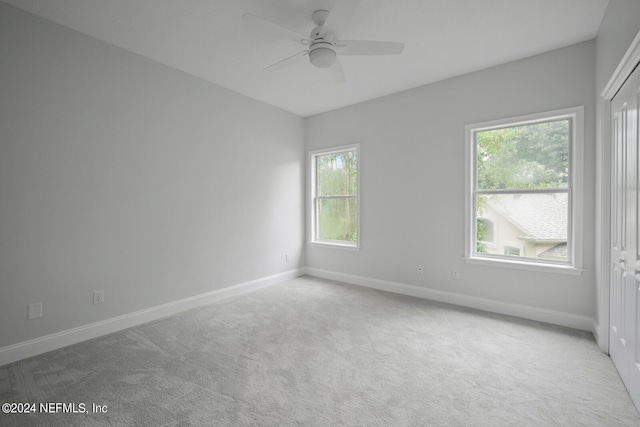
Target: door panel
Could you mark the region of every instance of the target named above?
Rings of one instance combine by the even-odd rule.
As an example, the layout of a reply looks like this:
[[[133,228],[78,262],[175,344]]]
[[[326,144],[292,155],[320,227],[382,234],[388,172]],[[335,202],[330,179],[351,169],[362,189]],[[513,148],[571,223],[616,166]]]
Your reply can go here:
[[[640,96],[640,70],[636,69],[628,79],[612,101],[612,183],[611,200],[610,301],[610,355],[636,406],[640,408],[640,240],[640,199],[638,190],[640,186],[640,153],[638,135],[639,120],[638,107]]]
[[[626,211],[624,207],[626,195],[625,181],[626,173],[626,145],[624,139],[623,118],[627,103],[617,97],[612,101],[612,127],[613,131],[612,148],[612,210],[611,214],[612,222],[611,238],[612,242],[610,265],[611,276],[610,283],[611,300],[610,315],[611,319],[610,342],[610,355],[626,386],[629,368],[628,353],[626,346],[624,316],[624,283],[626,279],[626,274],[624,266],[626,259],[626,255],[624,243],[625,237]]]

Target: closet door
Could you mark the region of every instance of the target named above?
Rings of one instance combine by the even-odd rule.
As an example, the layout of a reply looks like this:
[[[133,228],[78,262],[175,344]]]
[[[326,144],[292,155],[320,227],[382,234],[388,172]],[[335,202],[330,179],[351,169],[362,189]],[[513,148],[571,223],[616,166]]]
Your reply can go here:
[[[640,185],[640,155],[638,135],[639,118],[638,109],[638,102],[640,95],[640,69],[636,68],[612,101],[612,156],[611,229],[610,326],[610,355],[636,406],[640,407],[640,249],[640,238],[640,201],[638,189]]]

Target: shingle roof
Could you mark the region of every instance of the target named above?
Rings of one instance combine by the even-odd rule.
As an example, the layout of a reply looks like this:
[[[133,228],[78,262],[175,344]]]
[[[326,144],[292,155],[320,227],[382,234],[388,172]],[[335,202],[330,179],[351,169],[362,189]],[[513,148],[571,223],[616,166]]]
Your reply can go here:
[[[565,260],[568,259],[568,254],[567,243],[563,242],[556,245],[546,250],[539,254],[539,258],[556,259],[561,259]]]
[[[521,237],[526,239],[558,241],[567,241],[568,201],[567,193],[555,193],[553,194],[511,194],[486,196],[486,203],[511,222],[525,234]]]

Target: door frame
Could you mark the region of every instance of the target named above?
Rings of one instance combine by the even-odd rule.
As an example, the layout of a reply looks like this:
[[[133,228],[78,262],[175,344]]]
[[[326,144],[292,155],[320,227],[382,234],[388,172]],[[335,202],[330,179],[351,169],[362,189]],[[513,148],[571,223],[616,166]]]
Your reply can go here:
[[[593,332],[599,347],[602,351],[608,354],[611,322],[610,317],[610,254],[611,224],[610,212],[611,208],[611,130],[611,101],[635,68],[640,62],[640,30],[629,47],[601,93],[599,101],[600,119],[600,143],[596,148],[596,180],[597,184],[596,191],[596,250],[596,270],[597,304],[596,322]]]

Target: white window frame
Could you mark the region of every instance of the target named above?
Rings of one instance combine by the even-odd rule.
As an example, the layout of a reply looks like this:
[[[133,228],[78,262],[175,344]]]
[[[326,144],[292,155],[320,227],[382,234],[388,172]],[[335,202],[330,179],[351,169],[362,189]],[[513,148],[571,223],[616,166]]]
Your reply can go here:
[[[309,190],[310,197],[309,198],[308,212],[310,213],[308,226],[307,228],[308,244],[312,246],[329,247],[360,251],[361,243],[361,202],[360,198],[361,192],[361,152],[359,143],[346,145],[311,151],[309,153],[309,181],[310,185]],[[356,198],[357,211],[356,214],[356,227],[357,241],[330,240],[317,238],[317,217],[316,213],[317,199],[317,182],[316,157],[342,152],[353,151],[357,152],[356,174],[357,191]]]
[[[466,263],[528,270],[578,275],[582,273],[583,253],[582,249],[583,235],[583,189],[584,185],[583,174],[584,152],[584,106],[569,108],[478,123],[470,124],[465,127],[465,257]],[[570,185],[570,192],[568,242],[570,249],[569,259],[567,263],[557,263],[541,260],[526,258],[491,256],[475,253],[476,219],[476,142],[475,133],[483,131],[503,127],[510,127],[556,120],[570,119],[572,136],[569,149],[570,169],[569,181]]]

